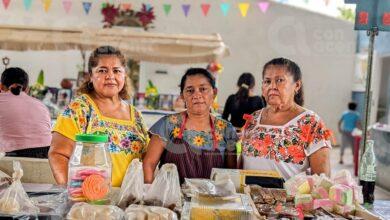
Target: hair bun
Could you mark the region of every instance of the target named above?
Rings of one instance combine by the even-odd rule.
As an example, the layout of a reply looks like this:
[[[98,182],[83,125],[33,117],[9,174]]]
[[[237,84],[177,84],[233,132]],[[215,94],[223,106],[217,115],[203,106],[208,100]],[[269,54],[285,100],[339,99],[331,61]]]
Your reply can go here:
[[[18,85],[18,86],[10,88],[11,93],[15,95],[19,95],[21,91],[22,87],[23,86]]]

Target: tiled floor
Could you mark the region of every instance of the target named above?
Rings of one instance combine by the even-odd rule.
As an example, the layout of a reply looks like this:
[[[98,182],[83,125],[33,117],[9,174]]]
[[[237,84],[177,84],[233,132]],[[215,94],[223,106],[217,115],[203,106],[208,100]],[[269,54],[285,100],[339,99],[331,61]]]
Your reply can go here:
[[[350,149],[346,149],[343,160],[344,160],[344,164],[339,164],[340,154],[340,148],[338,147],[334,147],[331,152],[331,162],[332,174],[333,174],[340,170],[345,169],[349,170],[352,174],[354,173],[353,162],[353,158],[352,153]],[[390,192],[380,187],[376,186],[374,196],[375,194],[375,200],[390,200]],[[358,181],[358,179],[356,176],[356,180]]]

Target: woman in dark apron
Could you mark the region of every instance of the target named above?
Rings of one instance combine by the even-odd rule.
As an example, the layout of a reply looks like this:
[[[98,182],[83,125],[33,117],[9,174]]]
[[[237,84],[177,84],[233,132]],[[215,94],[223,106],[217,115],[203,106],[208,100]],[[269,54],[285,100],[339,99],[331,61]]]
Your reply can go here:
[[[151,183],[153,180],[153,174],[157,164],[172,163],[177,166],[181,183],[187,178],[210,178],[211,168],[236,168],[236,150],[235,145],[238,139],[234,127],[228,122],[214,116],[209,112],[217,91],[215,85],[215,80],[211,74],[205,69],[197,68],[192,68],[187,70],[181,81],[180,87],[182,96],[187,108],[186,111],[164,117],[154,124],[150,130],[152,137],[148,146],[148,150],[143,162],[145,183]]]

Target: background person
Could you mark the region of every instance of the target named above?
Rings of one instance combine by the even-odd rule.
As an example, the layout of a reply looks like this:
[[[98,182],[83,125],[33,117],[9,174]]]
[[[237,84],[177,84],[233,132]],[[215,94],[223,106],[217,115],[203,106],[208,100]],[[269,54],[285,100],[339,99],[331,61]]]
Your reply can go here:
[[[28,75],[22,68],[8,68],[1,74],[0,113],[0,152],[7,152],[6,156],[32,157],[41,158],[47,158],[51,139],[51,124],[50,113],[44,104],[37,99],[31,97],[27,94],[29,79]]]
[[[231,122],[234,127],[239,131],[245,123],[243,116],[245,114],[251,114],[255,111],[260,109],[264,107],[263,103],[262,98],[258,96],[254,96],[253,90],[255,86],[255,80],[254,76],[250,73],[243,73],[239,78],[237,84],[238,89],[237,93],[229,96],[225,104],[223,113],[222,118]]]

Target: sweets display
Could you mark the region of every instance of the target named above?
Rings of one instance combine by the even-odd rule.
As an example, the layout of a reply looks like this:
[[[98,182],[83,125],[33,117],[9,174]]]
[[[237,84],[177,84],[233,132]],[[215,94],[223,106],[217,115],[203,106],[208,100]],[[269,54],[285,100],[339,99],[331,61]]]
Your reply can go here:
[[[211,201],[206,201],[200,200],[196,198],[192,198],[190,203],[186,204],[182,214],[182,219],[188,219],[195,220],[200,219],[204,220],[227,219],[252,219],[254,211],[250,203],[250,197],[244,194],[238,194],[237,198],[229,200],[215,199]]]
[[[341,170],[334,175],[332,179],[330,179],[323,174],[319,176],[315,175],[311,176],[307,176],[303,174],[300,174],[290,179],[285,183],[287,191],[287,194],[295,196],[295,207],[299,208],[308,213],[315,213],[314,210],[319,209],[341,215],[347,216],[354,212],[355,208],[355,204],[358,204],[362,202],[362,194],[361,187],[357,186],[349,172],[345,170]],[[310,182],[313,181],[313,186],[308,192],[307,189],[306,182]]]
[[[288,196],[285,189],[264,188],[257,185],[251,185],[245,188],[250,195],[260,215],[264,215],[268,218],[277,218],[275,219],[284,218],[294,218],[298,217],[298,212],[294,206],[293,199],[294,201],[294,197]]]
[[[183,192],[188,190],[188,193],[189,197],[194,196],[202,196],[223,197],[228,197],[235,196],[236,194],[236,190],[234,185],[232,181],[228,178],[221,179],[217,181],[213,181],[208,179],[187,179],[186,177],[185,181],[185,185],[186,189],[183,189]]]
[[[107,205],[89,205],[91,204],[81,202],[74,205],[73,205],[71,209],[67,215],[67,219],[72,220],[81,220],[79,219],[88,220],[122,220],[124,217],[124,212],[119,208],[115,206]]]
[[[108,196],[111,190],[111,161],[106,144],[108,140],[108,135],[86,134],[80,134],[76,136],[76,145],[69,162],[68,177],[68,191],[69,199],[75,202],[89,202],[95,204],[108,204]]]
[[[153,206],[133,205],[131,205],[126,209],[125,214],[125,218],[128,220],[152,219],[159,220],[176,220],[178,219],[176,213],[166,208]]]
[[[108,178],[108,171],[100,169],[94,168],[88,168],[81,169],[79,168],[70,171],[69,182],[68,187],[69,199],[75,201],[88,201],[97,202],[102,201],[103,203],[105,199],[107,199],[108,194],[110,191],[110,178]]]

